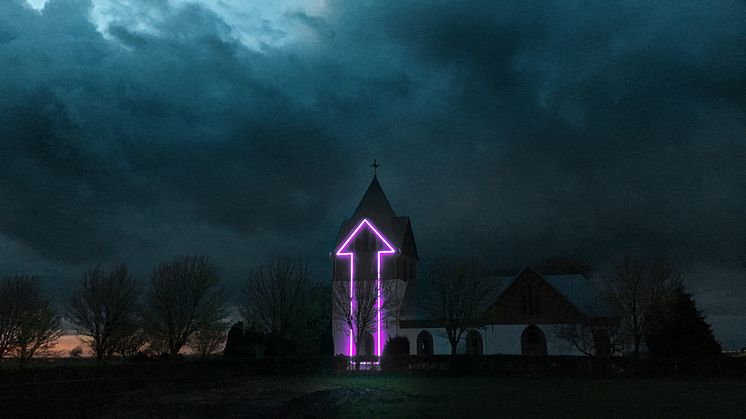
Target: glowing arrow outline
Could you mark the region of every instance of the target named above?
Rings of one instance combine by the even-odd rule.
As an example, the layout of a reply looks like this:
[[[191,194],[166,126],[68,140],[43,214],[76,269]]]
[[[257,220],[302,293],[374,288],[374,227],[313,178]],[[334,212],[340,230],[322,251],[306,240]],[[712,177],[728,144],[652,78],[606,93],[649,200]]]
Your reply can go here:
[[[381,254],[395,254],[396,250],[379,230],[367,219],[363,219],[349,235],[336,252],[336,256],[350,256],[350,300],[351,317],[353,312],[354,288],[353,289],[354,279],[354,251],[343,252],[349,243],[354,239],[364,226],[370,228],[378,238],[385,244],[388,250],[377,251],[377,327],[376,356],[381,356]],[[353,331],[350,327],[349,352],[349,356],[354,356],[353,347]]]

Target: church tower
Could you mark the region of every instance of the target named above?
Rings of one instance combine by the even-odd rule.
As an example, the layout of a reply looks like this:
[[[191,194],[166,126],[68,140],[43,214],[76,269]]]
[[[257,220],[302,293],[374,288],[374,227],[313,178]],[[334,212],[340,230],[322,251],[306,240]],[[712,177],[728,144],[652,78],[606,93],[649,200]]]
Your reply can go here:
[[[332,276],[333,286],[342,289],[349,289],[351,307],[349,313],[352,318],[357,311],[355,293],[361,293],[359,286],[366,283],[377,284],[379,292],[378,300],[374,302],[379,308],[386,305],[380,290],[384,288],[400,302],[408,283],[414,280],[417,274],[418,257],[411,225],[409,217],[396,215],[375,174],[372,181],[351,217],[343,222],[338,234],[332,257]],[[381,320],[381,315],[370,324],[362,327],[359,333],[338,319],[339,304],[334,304],[334,342],[335,354],[380,356],[387,337],[395,335],[398,327],[398,307],[389,309],[396,312],[384,316],[387,320]],[[375,161],[372,167],[377,170],[378,165]],[[385,310],[378,310],[385,314]]]

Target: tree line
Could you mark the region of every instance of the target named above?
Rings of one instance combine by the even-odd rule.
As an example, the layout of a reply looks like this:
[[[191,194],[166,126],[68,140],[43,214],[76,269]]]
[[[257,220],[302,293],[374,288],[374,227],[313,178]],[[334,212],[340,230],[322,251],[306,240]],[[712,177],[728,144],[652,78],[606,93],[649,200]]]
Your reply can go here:
[[[125,264],[108,271],[96,267],[85,274],[59,315],[43,297],[36,277],[24,275],[8,276],[0,284],[0,359],[13,356],[22,365],[37,354],[48,352],[63,333],[62,319],[69,321],[100,363],[115,357],[127,359],[145,352],[166,357],[175,357],[186,347],[204,357],[226,348],[226,354],[243,355],[252,341],[261,341],[271,355],[309,354],[318,355],[331,354],[331,315],[342,330],[353,330],[356,347],[361,348],[364,334],[372,331],[380,313],[382,322],[394,322],[401,300],[389,281],[355,281],[355,304],[351,304],[349,286],[339,280],[334,286],[313,284],[307,267],[299,261],[283,260],[250,271],[238,297],[237,306],[244,322],[235,323],[229,333],[228,294],[220,285],[220,277],[214,264],[207,257],[189,256],[159,264],[152,272],[147,290],[141,291]],[[638,357],[644,344],[651,354],[665,356],[698,356],[719,354],[720,347],[704,317],[683,285],[682,274],[661,258],[638,258],[626,256],[615,264],[613,273],[601,281],[602,303],[609,304],[618,323],[605,329],[611,353],[627,353]],[[478,260],[456,263],[440,260],[425,277],[429,288],[423,297],[428,317],[439,322],[454,355],[467,330],[484,325],[483,312],[495,297],[493,272],[488,272]],[[586,355],[599,354],[596,324],[555,325],[555,336]],[[590,266],[579,261],[554,261],[540,264],[538,269],[544,273],[590,272]],[[378,306],[378,294],[384,296],[382,306]]]
[[[62,313],[57,313],[42,295],[36,277],[24,275],[8,276],[0,284],[0,359],[10,357],[18,359],[21,366],[34,356],[48,352],[63,333],[63,319],[68,321],[97,360],[102,363],[115,357],[125,359],[146,354],[175,358],[185,347],[204,357],[223,350],[229,325],[228,305],[231,300],[227,291],[220,286],[220,277],[215,266],[206,256],[188,256],[159,264],[152,272],[147,289],[143,292],[125,264],[120,264],[110,271],[96,267],[85,274],[67,302]],[[237,302],[240,311],[250,330],[274,340],[291,341],[308,338],[309,334],[321,335],[323,331],[324,309],[320,291],[310,284],[308,269],[300,261],[278,261],[267,268],[261,267],[249,273]]]

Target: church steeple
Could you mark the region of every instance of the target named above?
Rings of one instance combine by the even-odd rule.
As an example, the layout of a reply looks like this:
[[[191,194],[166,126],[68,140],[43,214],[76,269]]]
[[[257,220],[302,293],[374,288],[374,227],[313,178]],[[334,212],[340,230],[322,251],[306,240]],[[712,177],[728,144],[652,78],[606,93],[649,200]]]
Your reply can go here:
[[[352,216],[353,219],[363,218],[367,218],[388,224],[396,217],[396,215],[379,182],[375,174],[368,188]]]
[[[374,160],[373,166],[374,174],[366,191],[350,218],[344,221],[339,231],[334,249],[337,249],[359,223],[365,219],[369,220],[391,243],[399,252],[396,260],[402,265],[407,257],[416,264],[418,257],[411,225],[409,217],[397,215],[390,203],[380,184],[375,171],[380,165]],[[396,268],[390,272],[398,275],[404,273],[404,266]],[[409,277],[414,276],[411,272]]]

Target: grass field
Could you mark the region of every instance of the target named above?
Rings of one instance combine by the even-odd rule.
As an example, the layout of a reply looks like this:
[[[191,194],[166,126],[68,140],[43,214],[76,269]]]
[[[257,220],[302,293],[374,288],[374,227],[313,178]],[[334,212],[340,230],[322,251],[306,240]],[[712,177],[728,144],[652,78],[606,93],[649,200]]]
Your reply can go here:
[[[374,401],[343,405],[338,413],[344,416],[411,416],[526,417],[609,418],[614,417],[634,418],[730,417],[746,417],[746,384],[727,382],[643,380],[560,379],[542,378],[527,379],[487,378],[395,377],[357,377],[338,380],[339,385],[371,389],[394,398],[391,402],[381,403]]]
[[[189,418],[289,417],[478,417],[655,418],[746,417],[746,383],[731,381],[682,381],[655,379],[592,379],[476,377],[452,377],[366,374],[362,375],[347,375],[240,377],[221,379],[215,377],[155,380],[151,377],[144,381],[115,379],[103,377],[66,382],[37,382],[0,388],[0,415],[4,418],[25,417]]]

